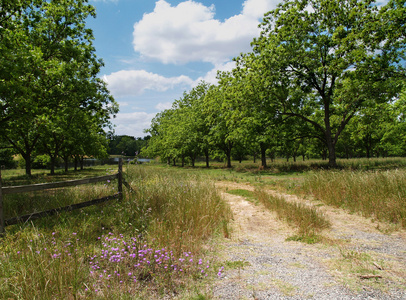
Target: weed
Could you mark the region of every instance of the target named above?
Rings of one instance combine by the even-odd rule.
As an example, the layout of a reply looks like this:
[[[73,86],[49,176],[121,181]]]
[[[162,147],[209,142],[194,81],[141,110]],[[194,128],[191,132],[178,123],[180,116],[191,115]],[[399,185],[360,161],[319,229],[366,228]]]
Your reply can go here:
[[[234,269],[244,268],[246,266],[250,266],[250,263],[246,261],[226,261],[225,264],[227,268]]]

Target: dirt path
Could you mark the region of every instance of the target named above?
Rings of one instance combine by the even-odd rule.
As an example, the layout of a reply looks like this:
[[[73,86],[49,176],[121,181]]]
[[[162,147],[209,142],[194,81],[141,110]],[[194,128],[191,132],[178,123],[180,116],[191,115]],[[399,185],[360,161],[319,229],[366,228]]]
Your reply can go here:
[[[347,214],[342,210],[320,205],[320,210],[328,217],[333,227],[322,234],[327,238],[325,242],[311,245],[293,241],[286,241],[286,238],[295,234],[295,230],[276,218],[276,214],[239,196],[229,194],[225,190],[240,189],[253,190],[251,186],[232,183],[218,183],[217,186],[231,206],[234,216],[231,226],[232,227],[231,238],[221,245],[221,260],[226,262],[224,274],[216,283],[213,293],[216,299],[406,299],[406,231],[400,231],[384,234],[376,228],[377,224],[359,216]],[[316,203],[289,195],[283,195],[288,201],[299,201],[312,205]],[[380,276],[377,278],[362,279],[364,275]]]

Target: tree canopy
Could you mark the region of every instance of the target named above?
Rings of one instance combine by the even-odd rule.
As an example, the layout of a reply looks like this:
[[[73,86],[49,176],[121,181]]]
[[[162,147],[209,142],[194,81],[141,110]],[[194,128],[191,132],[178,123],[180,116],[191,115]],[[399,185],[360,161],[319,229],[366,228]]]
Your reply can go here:
[[[260,25],[261,35],[252,41],[252,52],[235,57],[236,67],[230,72],[218,72],[218,85],[211,85],[204,95],[199,96],[199,109],[187,108],[181,105],[174,105],[172,109],[158,116],[151,129],[151,147],[160,141],[162,146],[154,148],[157,155],[174,158],[185,155],[188,143],[200,127],[189,126],[183,133],[178,120],[195,120],[205,128],[204,139],[195,139],[194,149],[208,142],[212,156],[221,153],[227,160],[227,166],[231,166],[230,157],[243,149],[252,154],[261,153],[262,165],[266,166],[265,155],[281,155],[286,157],[307,156],[320,156],[327,159],[330,166],[335,166],[337,156],[348,157],[352,155],[406,155],[401,149],[405,138],[397,128],[402,127],[401,92],[405,87],[405,16],[406,10],[405,1],[392,0],[386,5],[379,8],[373,0],[286,0],[265,15]],[[192,111],[203,111],[203,115],[198,121]],[[190,93],[185,93],[182,101],[187,98]]]
[[[76,0],[24,1],[2,1],[0,17],[0,50],[1,54],[0,63],[0,124],[2,138],[12,145],[17,153],[21,154],[25,161],[27,175],[31,173],[31,161],[34,151],[47,153],[51,158],[51,162],[64,151],[66,156],[69,148],[71,157],[80,153],[79,143],[85,141],[77,138],[85,133],[90,136],[94,134],[105,135],[104,129],[110,125],[110,117],[118,112],[118,106],[108,91],[105,83],[97,77],[103,63],[96,55],[92,42],[94,38],[91,29],[86,27],[86,18],[95,16],[94,7],[88,4],[86,0]],[[77,145],[76,149],[71,145]]]

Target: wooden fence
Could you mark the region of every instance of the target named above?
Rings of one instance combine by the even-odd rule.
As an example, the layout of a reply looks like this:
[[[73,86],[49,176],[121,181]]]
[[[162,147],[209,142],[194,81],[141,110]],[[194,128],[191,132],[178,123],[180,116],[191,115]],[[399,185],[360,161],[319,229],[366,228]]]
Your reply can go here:
[[[4,233],[5,226],[16,224],[19,222],[24,222],[28,220],[37,219],[46,216],[55,214],[62,211],[69,211],[93,205],[113,199],[121,199],[123,182],[122,170],[123,160],[120,158],[118,165],[118,173],[111,175],[102,176],[77,180],[73,180],[61,182],[56,182],[50,183],[19,186],[2,187],[1,174],[0,170],[0,233]],[[105,182],[108,180],[113,180],[118,178],[118,193],[105,197],[75,204],[64,207],[57,208],[49,210],[16,217],[6,220],[4,219],[3,204],[3,195],[36,191],[66,187],[101,182]]]

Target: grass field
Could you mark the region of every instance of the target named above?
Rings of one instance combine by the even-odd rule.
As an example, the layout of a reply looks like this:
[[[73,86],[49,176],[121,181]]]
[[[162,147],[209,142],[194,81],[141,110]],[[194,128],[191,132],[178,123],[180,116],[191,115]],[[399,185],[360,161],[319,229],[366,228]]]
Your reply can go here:
[[[124,199],[90,207],[8,227],[0,242],[0,299],[54,299],[58,298],[79,299],[145,299],[167,295],[177,295],[184,299],[205,299],[205,285],[221,271],[223,266],[217,261],[210,245],[215,239],[229,236],[230,209],[223,201],[213,185],[215,181],[229,181],[254,185],[258,191],[268,189],[298,194],[307,198],[315,198],[322,201],[327,205],[337,206],[358,214],[406,228],[405,200],[406,196],[406,159],[392,159],[339,161],[340,169],[324,170],[325,163],[318,161],[288,163],[281,161],[274,162],[269,169],[261,170],[258,165],[251,162],[234,163],[235,168],[227,169],[220,163],[215,163],[208,170],[202,166],[180,168],[157,164],[145,165],[125,165],[125,178],[132,190],[124,190]],[[96,185],[76,187],[57,191],[4,196],[6,218],[20,214],[83,201],[116,192],[117,182],[107,182]],[[290,213],[295,209],[300,210],[301,219],[291,220],[281,214],[280,218],[305,228],[301,235],[316,234],[329,226],[328,221],[320,218],[316,211],[310,209],[307,217],[304,206],[290,207],[282,199],[270,197],[260,192],[249,193],[240,191],[236,193],[274,209],[278,207]],[[116,173],[116,167],[100,166],[79,172],[60,173],[53,177],[36,170],[32,179],[11,170],[2,171],[3,186],[66,180]]]
[[[132,187],[132,191],[125,191],[124,200],[90,207],[76,211],[63,213],[31,222],[7,227],[0,245],[0,299],[55,299],[60,298],[85,299],[146,299],[152,295],[188,293],[191,298],[195,290],[187,288],[192,281],[194,286],[216,276],[221,266],[216,265],[206,247],[212,237],[227,235],[227,225],[231,214],[209,181],[200,179],[198,175],[188,176],[179,171],[137,166],[129,166],[125,171],[125,178]],[[55,195],[55,191],[50,191],[54,205],[78,202],[94,196],[102,189],[105,194],[113,191],[117,184],[112,182],[100,185],[65,189],[61,195]],[[37,210],[37,206],[31,205],[32,201],[42,203],[45,195],[5,195],[4,200],[9,216],[21,212],[15,210],[20,207]],[[75,177],[102,175],[112,170],[99,168],[82,173],[77,173]],[[48,176],[36,175],[35,182],[49,180]],[[17,182],[21,179],[10,176],[4,183]]]

